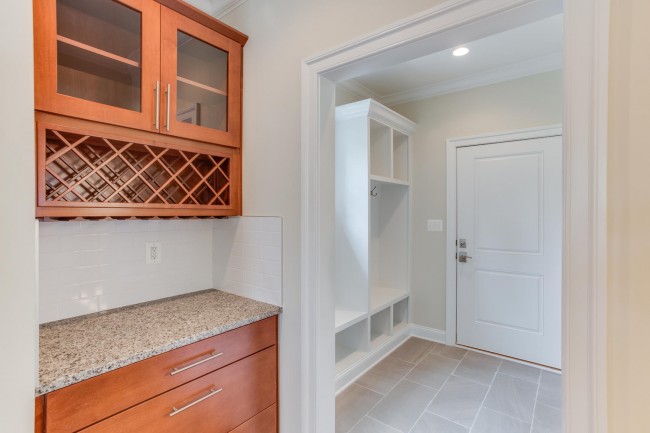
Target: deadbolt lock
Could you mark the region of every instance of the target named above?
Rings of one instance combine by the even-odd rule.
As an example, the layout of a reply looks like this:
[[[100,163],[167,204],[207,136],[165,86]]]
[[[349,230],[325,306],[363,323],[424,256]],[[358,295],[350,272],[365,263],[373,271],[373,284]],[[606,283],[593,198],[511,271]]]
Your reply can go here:
[[[467,244],[466,239],[460,239],[459,238],[458,243],[459,248],[467,248]]]

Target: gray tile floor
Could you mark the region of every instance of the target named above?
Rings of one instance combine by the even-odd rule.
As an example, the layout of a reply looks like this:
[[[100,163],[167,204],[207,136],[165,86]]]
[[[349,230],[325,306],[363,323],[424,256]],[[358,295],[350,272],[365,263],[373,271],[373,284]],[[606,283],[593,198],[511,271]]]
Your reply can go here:
[[[415,338],[411,338],[340,394],[336,398],[336,433],[561,433],[561,375],[490,356]]]

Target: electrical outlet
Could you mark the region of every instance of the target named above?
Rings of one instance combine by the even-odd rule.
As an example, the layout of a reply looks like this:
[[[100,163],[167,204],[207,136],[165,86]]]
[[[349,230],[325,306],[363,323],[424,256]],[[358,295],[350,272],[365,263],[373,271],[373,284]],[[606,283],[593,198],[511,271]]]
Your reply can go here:
[[[441,232],[443,231],[443,221],[441,220],[428,220],[427,223],[427,227],[428,231]]]
[[[153,242],[151,243],[146,243],[145,246],[146,260],[146,264],[158,264],[162,262],[162,246],[160,242]]]

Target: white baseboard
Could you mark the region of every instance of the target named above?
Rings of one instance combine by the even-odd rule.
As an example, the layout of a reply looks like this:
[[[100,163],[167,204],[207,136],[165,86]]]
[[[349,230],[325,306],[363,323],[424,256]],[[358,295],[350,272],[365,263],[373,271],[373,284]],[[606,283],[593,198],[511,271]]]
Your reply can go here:
[[[412,336],[444,344],[446,344],[446,332],[440,330],[412,324],[410,324],[397,332],[381,346],[371,351],[365,356],[357,362],[346,369],[336,376],[335,383],[336,395],[341,392],[392,352],[405,341]]]
[[[446,344],[446,332],[438,329],[421,326],[420,325],[410,324],[410,333],[412,336],[436,342]]]

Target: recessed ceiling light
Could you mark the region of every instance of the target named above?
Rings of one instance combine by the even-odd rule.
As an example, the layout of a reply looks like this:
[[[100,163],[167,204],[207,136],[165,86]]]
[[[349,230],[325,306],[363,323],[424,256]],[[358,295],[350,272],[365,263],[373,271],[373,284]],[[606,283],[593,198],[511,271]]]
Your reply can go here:
[[[453,56],[460,57],[460,56],[464,56],[469,53],[469,49],[465,47],[461,47],[457,48],[452,52]]]

